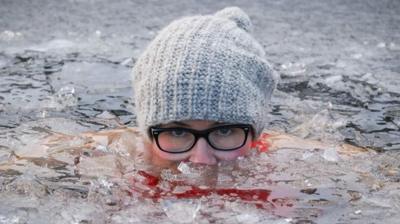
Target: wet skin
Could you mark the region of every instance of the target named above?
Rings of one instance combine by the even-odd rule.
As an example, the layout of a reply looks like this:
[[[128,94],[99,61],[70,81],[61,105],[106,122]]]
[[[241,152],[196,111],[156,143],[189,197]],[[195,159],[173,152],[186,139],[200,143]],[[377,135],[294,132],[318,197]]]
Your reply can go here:
[[[193,147],[190,151],[182,153],[176,154],[168,153],[161,150],[159,148],[154,140],[151,143],[151,147],[152,160],[153,164],[161,166],[167,166],[182,161],[189,161],[193,163],[199,164],[210,165],[214,165],[218,163],[218,161],[230,161],[234,160],[240,156],[246,155],[249,150],[250,150],[253,137],[250,132],[245,144],[241,148],[231,151],[219,151],[212,148],[204,138],[200,138]],[[167,124],[159,126],[165,128],[171,128],[180,127],[193,129],[198,130],[203,130],[219,126],[224,124],[212,121],[194,120],[190,121],[174,122]]]

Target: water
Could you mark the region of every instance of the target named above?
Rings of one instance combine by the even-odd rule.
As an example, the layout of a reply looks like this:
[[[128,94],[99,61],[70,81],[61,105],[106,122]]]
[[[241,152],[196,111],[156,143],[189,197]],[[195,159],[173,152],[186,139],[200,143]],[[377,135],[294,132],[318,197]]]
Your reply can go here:
[[[398,1],[286,1],[193,1],[138,1],[130,2],[120,1],[106,2],[101,0],[81,1],[16,1],[0,0],[0,201],[0,223],[271,223],[397,223],[400,217],[400,152],[400,65],[400,5]],[[169,196],[156,201],[132,193],[132,178],[136,173],[138,164],[133,162],[138,155],[131,148],[144,148],[132,132],[119,135],[111,146],[104,137],[97,136],[93,145],[91,139],[77,133],[120,128],[135,125],[131,95],[130,70],[141,51],[160,29],[170,21],[181,16],[213,12],[229,5],[241,6],[253,20],[256,35],[266,50],[268,59],[280,75],[280,82],[273,98],[269,126],[272,131],[283,132],[312,140],[321,140],[330,147],[313,148],[305,143],[242,158],[233,164],[228,163],[201,173],[197,167],[186,164],[180,165],[181,173],[165,169],[162,174],[165,179],[156,186],[174,195],[182,194],[197,186],[213,184],[223,189],[240,189],[239,195],[246,195],[246,190],[260,189],[269,197],[265,200],[246,201],[231,191],[215,191],[210,195],[205,187],[197,189],[201,197],[177,199]],[[372,149],[367,152],[351,155],[340,153],[339,146],[344,142]],[[189,185],[172,186],[170,181],[186,179]],[[198,178],[189,180],[191,171]],[[47,147],[43,151],[42,142],[47,140]],[[153,190],[143,186],[145,192]],[[213,181],[204,184],[206,178]]]

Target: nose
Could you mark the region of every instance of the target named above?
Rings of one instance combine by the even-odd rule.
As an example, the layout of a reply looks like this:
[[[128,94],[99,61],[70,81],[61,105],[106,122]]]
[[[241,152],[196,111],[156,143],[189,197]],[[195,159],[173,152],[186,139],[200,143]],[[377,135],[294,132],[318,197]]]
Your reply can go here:
[[[213,150],[211,147],[204,138],[200,138],[195,145],[192,150],[192,154],[190,155],[189,160],[190,161],[194,163],[209,165],[213,165],[217,163],[217,160],[213,154]]]

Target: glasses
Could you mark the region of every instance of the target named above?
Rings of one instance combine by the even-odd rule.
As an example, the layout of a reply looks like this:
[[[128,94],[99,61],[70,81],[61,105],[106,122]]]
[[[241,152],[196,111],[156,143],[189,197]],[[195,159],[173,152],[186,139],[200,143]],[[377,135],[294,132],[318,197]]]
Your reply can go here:
[[[151,134],[160,150],[170,153],[183,153],[191,150],[198,140],[201,137],[205,138],[209,145],[216,150],[225,151],[232,151],[241,148],[246,142],[251,127],[250,125],[235,124],[231,125],[223,125],[204,130],[197,130],[186,128],[150,128]]]

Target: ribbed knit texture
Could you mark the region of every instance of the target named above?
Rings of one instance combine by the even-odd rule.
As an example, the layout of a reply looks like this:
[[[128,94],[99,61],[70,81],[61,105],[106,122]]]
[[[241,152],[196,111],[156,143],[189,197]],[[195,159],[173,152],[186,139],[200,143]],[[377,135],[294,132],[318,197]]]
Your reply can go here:
[[[136,113],[138,126],[146,134],[149,127],[174,121],[195,120],[206,120],[233,123],[241,123],[253,125],[257,135],[262,131],[266,122],[266,116],[268,103],[275,84],[271,69],[265,59],[265,53],[261,45],[251,36],[252,24],[247,14],[237,7],[230,7],[222,10],[213,15],[187,17],[174,21],[160,32],[138,59],[133,70],[133,83]]]

